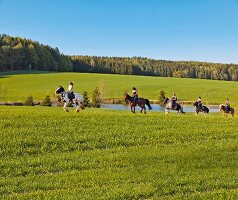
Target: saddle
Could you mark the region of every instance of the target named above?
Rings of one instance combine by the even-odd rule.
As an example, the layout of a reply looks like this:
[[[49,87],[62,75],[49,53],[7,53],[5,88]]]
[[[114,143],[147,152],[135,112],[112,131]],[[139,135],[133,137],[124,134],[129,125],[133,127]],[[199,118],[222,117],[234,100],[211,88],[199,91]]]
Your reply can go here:
[[[177,107],[177,103],[176,102],[172,102],[172,106],[171,104],[172,109],[174,109],[174,111]]]
[[[68,93],[68,97],[72,102],[75,97],[74,93],[72,92],[70,93]]]
[[[230,110],[230,106],[225,106],[228,113],[229,111],[230,113],[231,108]]]

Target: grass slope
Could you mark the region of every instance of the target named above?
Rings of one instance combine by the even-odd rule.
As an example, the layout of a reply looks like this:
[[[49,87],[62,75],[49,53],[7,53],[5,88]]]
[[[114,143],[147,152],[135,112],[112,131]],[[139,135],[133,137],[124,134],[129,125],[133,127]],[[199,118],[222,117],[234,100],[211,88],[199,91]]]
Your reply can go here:
[[[192,101],[196,100],[198,96],[202,96],[204,102],[213,103],[221,103],[227,98],[229,98],[233,104],[238,102],[236,88],[238,88],[238,82],[194,79],[185,79],[162,77],[136,76],[120,75],[100,74],[66,73],[42,73],[33,71],[32,74],[2,74],[0,77],[0,82],[1,88],[5,88],[7,91],[6,95],[0,100],[5,101],[21,101],[25,100],[27,96],[31,95],[38,100],[42,100],[47,95],[53,95],[56,88],[61,85],[67,88],[68,81],[71,80],[75,82],[75,92],[83,93],[83,91],[87,91],[91,96],[93,89],[97,86],[103,90],[103,98],[117,98],[122,99],[123,94],[126,90],[131,93],[131,89],[134,85],[138,88],[140,96],[148,98],[152,100],[157,100],[159,96],[159,92],[162,90],[166,91],[167,95],[171,96],[173,92],[176,92],[179,100],[183,100]]]
[[[226,118],[220,114],[210,114],[205,117],[201,115],[196,117],[192,114],[177,116],[173,113],[167,115],[163,113],[151,112],[146,115],[138,113],[134,115],[128,111],[115,111],[100,109],[86,109],[76,115],[71,107],[70,113],[64,113],[61,108],[35,107],[0,107],[0,139],[0,199],[7,199],[238,199],[238,141],[237,128],[238,118]]]

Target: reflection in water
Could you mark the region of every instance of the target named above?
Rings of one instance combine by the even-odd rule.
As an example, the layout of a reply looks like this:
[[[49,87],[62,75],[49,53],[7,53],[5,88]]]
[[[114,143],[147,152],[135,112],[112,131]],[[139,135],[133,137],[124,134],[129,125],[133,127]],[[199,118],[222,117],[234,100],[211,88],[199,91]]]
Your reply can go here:
[[[123,104],[102,104],[102,108],[105,108],[115,110],[130,110],[130,109],[129,105]],[[165,107],[158,104],[151,104],[152,108],[151,112],[152,111],[155,111],[164,112],[165,108]],[[183,107],[184,112],[195,112],[195,107],[192,105],[182,105]],[[213,113],[217,112],[221,112],[219,110],[219,107],[215,105],[205,105],[209,108],[209,112]],[[140,107],[136,106],[136,110],[139,111],[140,111]],[[147,106],[146,108],[148,110],[149,110]]]

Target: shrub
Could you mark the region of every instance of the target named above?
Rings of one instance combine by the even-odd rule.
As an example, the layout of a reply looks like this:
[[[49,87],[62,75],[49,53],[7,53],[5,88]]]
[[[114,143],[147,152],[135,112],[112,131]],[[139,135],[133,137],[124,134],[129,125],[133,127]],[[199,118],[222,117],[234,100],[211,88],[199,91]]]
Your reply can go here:
[[[32,96],[28,96],[25,101],[24,104],[26,106],[34,106],[33,96],[32,98]]]
[[[100,108],[101,104],[102,101],[100,92],[98,87],[96,87],[93,92],[92,97],[92,107]]]
[[[45,106],[51,106],[51,102],[52,103],[49,95],[47,95],[43,101],[42,101],[40,105]]]
[[[165,97],[166,93],[166,92],[162,90],[161,92],[160,90],[159,101],[160,104],[163,103],[166,96]]]
[[[91,105],[90,106],[90,101],[88,95],[89,94],[85,91],[84,90],[83,96],[84,100],[83,105],[85,107],[90,107]]]

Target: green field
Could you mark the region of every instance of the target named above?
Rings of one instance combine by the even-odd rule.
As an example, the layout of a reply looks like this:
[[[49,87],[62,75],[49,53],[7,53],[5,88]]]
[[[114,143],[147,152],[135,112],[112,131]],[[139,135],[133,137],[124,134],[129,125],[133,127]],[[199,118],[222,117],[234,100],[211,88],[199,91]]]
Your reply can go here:
[[[141,114],[133,114],[128,111],[115,111],[100,109],[85,109],[76,115],[70,107],[70,113],[63,112],[62,108],[40,107],[9,107],[1,106],[0,111],[0,158],[0,199],[144,199],[238,199],[238,193],[238,118],[224,118],[221,113],[195,116],[192,113],[178,116],[173,113],[167,114],[149,111],[147,115]]]
[[[24,101],[28,95],[32,95],[37,100],[42,100],[47,95],[51,95],[53,99],[55,89],[60,85],[63,85],[66,89],[70,80],[75,81],[75,87],[74,91],[82,94],[86,90],[90,96],[95,87],[98,86],[103,92],[103,98],[111,98],[122,99],[125,91],[131,92],[131,87],[136,86],[139,92],[139,96],[148,98],[151,100],[158,100],[160,91],[164,90],[169,97],[175,91],[180,101],[192,101],[196,100],[198,96],[202,96],[203,101],[210,104],[215,103],[220,103],[224,102],[226,98],[230,98],[230,100],[233,105],[238,103],[238,96],[237,94],[238,82],[228,81],[203,80],[199,79],[185,79],[162,77],[136,76],[103,74],[63,73],[57,73],[35,72],[34,71],[30,74],[18,74],[19,72],[15,74],[0,74],[0,86],[6,90],[6,94],[0,99],[0,101]]]

